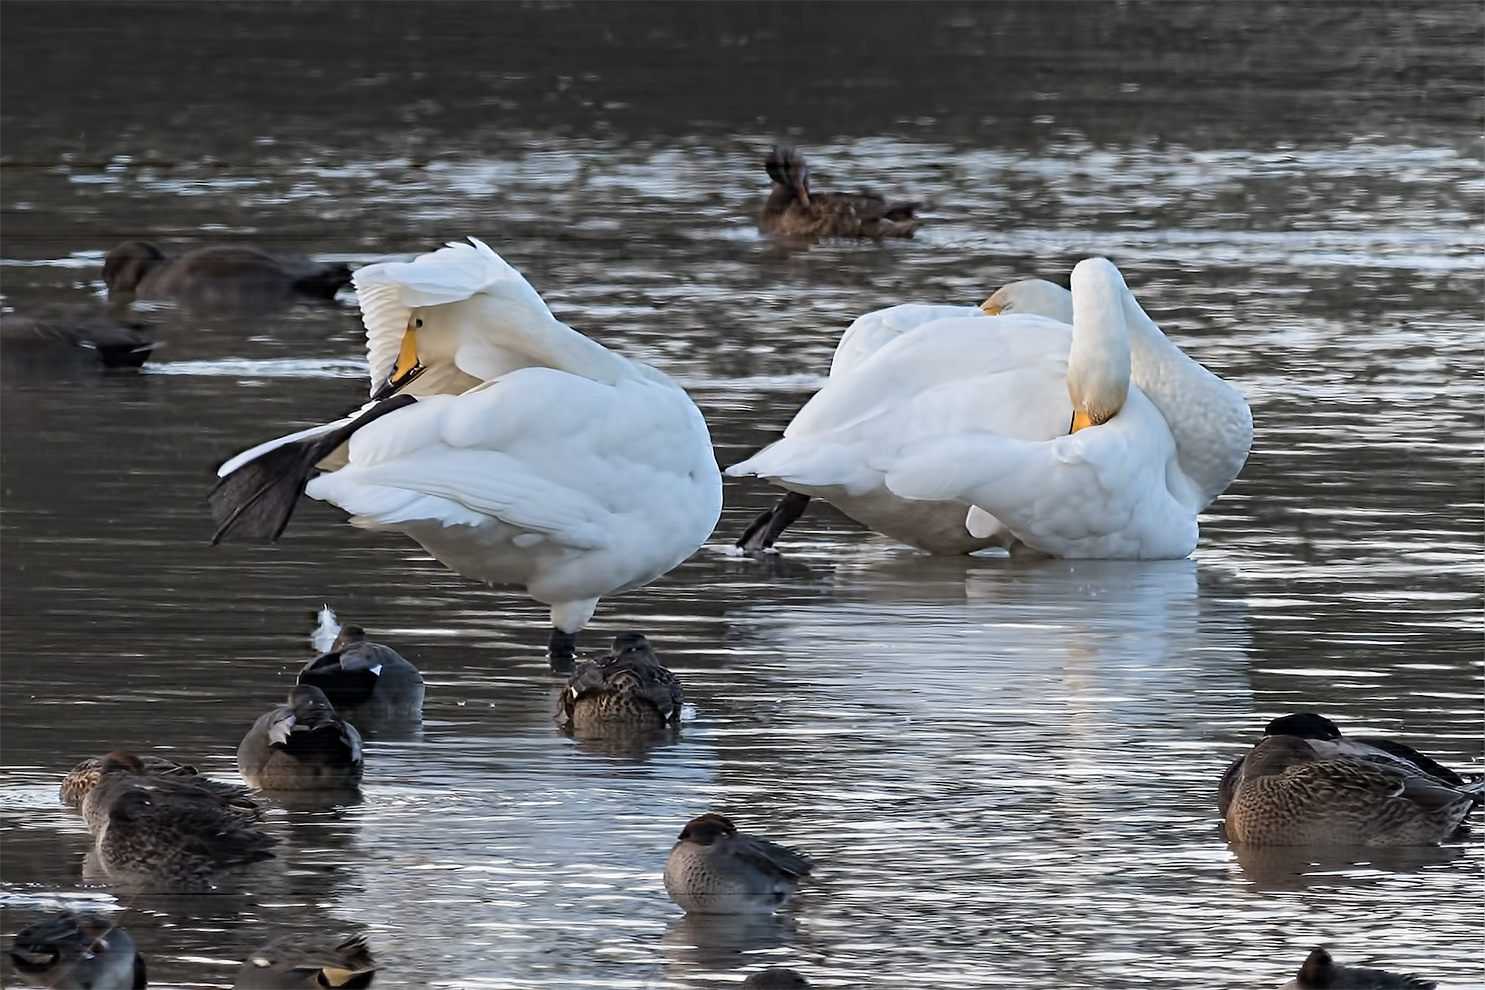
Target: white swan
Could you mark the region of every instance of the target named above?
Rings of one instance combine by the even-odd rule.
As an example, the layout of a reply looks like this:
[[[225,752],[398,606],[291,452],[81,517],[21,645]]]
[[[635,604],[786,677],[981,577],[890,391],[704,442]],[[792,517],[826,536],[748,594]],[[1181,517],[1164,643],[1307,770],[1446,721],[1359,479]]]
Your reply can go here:
[[[973,506],[967,493],[925,499],[904,468],[897,484],[921,498],[909,500],[887,486],[887,474],[897,456],[911,454],[915,471],[925,471],[929,448],[908,446],[935,438],[944,461],[934,467],[945,478],[958,480],[969,466],[952,459],[946,438],[987,431],[1004,439],[1044,442],[1069,434],[1073,412],[1068,365],[1074,330],[1063,322],[1025,314],[1032,310],[1066,318],[1073,298],[1066,290],[1040,281],[1011,284],[990,298],[984,308],[1005,313],[994,319],[959,317],[927,322],[887,342],[843,376],[833,376],[786,429],[783,439],[726,471],[729,475],[764,477],[792,492],[774,511],[801,511],[809,496],[822,497],[872,529],[931,552],[964,553],[995,546],[1070,555],[1130,555],[1130,548],[1110,539],[1096,546],[1087,534],[1063,546],[1026,532],[1041,545],[1030,544],[991,512]],[[1111,264],[1101,262],[1118,282],[1102,305],[1122,313],[1133,332],[1120,347],[1128,363],[1125,382],[1134,381],[1129,417],[1110,433],[1123,436],[1139,422],[1185,417],[1174,440],[1178,458],[1168,490],[1190,518],[1193,533],[1195,512],[1226,488],[1245,459],[1251,437],[1251,414],[1237,391],[1180,352],[1141,311]],[[1169,557],[1184,539],[1153,541],[1140,553]],[[1143,395],[1142,373],[1155,394]],[[1083,363],[1096,372],[1105,358]]]
[[[686,393],[661,372],[612,352],[558,321],[526,280],[485,244],[471,237],[410,262],[373,264],[354,273],[367,334],[373,401],[349,417],[260,445],[224,463],[212,501],[221,539],[239,536],[277,538],[300,491],[348,510],[356,526],[405,532],[453,571],[488,583],[522,585],[532,597],[551,606],[550,657],[557,668],[570,665],[577,632],[589,621],[600,597],[645,585],[681,563],[709,536],[721,512],[721,481],[705,421]],[[304,486],[312,465],[325,471]]]

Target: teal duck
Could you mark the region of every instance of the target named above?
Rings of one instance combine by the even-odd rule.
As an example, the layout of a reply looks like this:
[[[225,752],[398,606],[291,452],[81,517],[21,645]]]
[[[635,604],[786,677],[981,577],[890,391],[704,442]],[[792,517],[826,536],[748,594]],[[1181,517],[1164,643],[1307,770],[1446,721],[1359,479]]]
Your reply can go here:
[[[1284,735],[1304,739],[1320,758],[1345,757],[1363,760],[1410,775],[1418,775],[1453,788],[1468,789],[1479,783],[1480,777],[1475,775],[1467,779],[1407,745],[1385,737],[1349,737],[1343,735],[1333,721],[1316,713],[1305,712],[1286,715],[1270,721],[1264,731],[1265,736]],[[1218,796],[1219,812],[1225,816],[1242,771],[1245,757],[1238,757],[1229,764],[1219,781]]]
[[[95,839],[95,853],[104,870],[115,879],[141,879],[183,891],[210,889],[224,870],[273,857],[270,850],[278,840],[259,831],[252,825],[257,805],[241,809],[223,795],[193,786],[188,779],[157,778],[138,773],[138,760],[129,763],[130,753],[108,755],[101,768],[102,780],[83,800],[82,810]]]
[[[650,729],[679,724],[682,702],[682,687],[673,673],[661,664],[646,637],[641,633],[627,632],[614,637],[611,654],[595,660],[584,660],[578,664],[561,696],[559,716],[576,732],[585,732],[606,727]]]
[[[668,895],[688,913],[709,914],[771,913],[784,905],[795,891],[800,880],[814,869],[809,857],[763,838],[740,832],[730,820],[718,814],[709,813],[690,820],[680,833],[667,859],[663,879]]]
[[[74,317],[60,316],[25,316],[12,313],[0,315],[0,352],[7,367],[25,368],[94,366],[109,369],[137,369],[143,366],[157,345],[141,334],[144,323],[124,322],[100,316]]]
[[[341,627],[330,649],[307,663],[298,676],[297,683],[319,688],[339,714],[354,723],[359,719],[414,718],[420,716],[425,693],[424,681],[417,667],[390,647],[368,640],[363,626],[347,624]]]
[[[918,226],[913,212],[919,204],[912,202],[890,203],[878,194],[865,191],[857,193],[812,193],[808,187],[808,169],[801,154],[791,146],[775,146],[765,160],[764,167],[774,185],[758,216],[758,228],[762,233],[802,238],[838,237],[843,238],[910,238]]]
[[[1304,738],[1272,734],[1246,755],[1225,817],[1228,837],[1232,842],[1260,845],[1407,845],[1435,843],[1451,835],[1475,805],[1479,796],[1421,776],[1353,757],[1321,758]]]
[[[196,249],[176,258],[168,257],[157,245],[141,240],[129,240],[114,247],[105,257],[102,274],[111,300],[125,302],[140,299],[172,300],[195,310],[262,312],[306,300],[328,301],[351,284],[351,270],[344,264],[323,264],[302,255],[267,250],[249,246],[209,246]]]
[[[241,967],[233,985],[236,990],[284,990],[288,988],[340,988],[347,990],[372,986],[377,967],[363,936],[357,935],[338,942],[329,937],[291,935],[275,938],[254,951]]]
[[[259,818],[259,810],[249,788],[236,784],[214,780],[201,774],[195,767],[161,757],[149,755],[139,756],[122,750],[80,762],[64,778],[59,788],[59,797],[65,806],[81,810],[87,796],[109,775],[128,775],[160,780],[159,787],[172,789],[184,795],[199,793],[210,796],[221,804],[237,811],[247,819]]]
[[[353,789],[359,786],[363,771],[362,742],[356,728],[339,716],[320,688],[300,683],[291,690],[286,703],[259,717],[239,745],[237,756],[239,771],[251,786],[269,791]]]
[[[797,988],[807,988],[811,985],[806,977],[794,970],[781,967],[773,967],[750,974],[742,984],[742,990],[797,990]]]
[[[1412,975],[1391,973],[1383,970],[1363,967],[1349,967],[1336,964],[1331,955],[1324,947],[1317,947],[1310,952],[1295,979],[1278,990],[1432,990],[1437,984]]]
[[[134,990],[147,987],[145,960],[126,931],[117,927],[106,917],[95,913],[69,911],[27,926],[14,937],[9,954],[15,969],[30,982],[61,990]]]

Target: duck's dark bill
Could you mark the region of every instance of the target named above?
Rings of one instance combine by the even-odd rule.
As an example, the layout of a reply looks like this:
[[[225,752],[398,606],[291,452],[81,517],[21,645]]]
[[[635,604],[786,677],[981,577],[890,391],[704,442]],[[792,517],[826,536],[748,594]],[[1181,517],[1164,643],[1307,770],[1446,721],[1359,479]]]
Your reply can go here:
[[[213,544],[232,539],[257,539],[276,540],[286,528],[296,503],[317,463],[343,443],[356,431],[376,419],[416,401],[415,396],[399,395],[385,400],[345,426],[323,436],[291,442],[267,452],[220,479],[208,497],[216,530],[211,540]]]

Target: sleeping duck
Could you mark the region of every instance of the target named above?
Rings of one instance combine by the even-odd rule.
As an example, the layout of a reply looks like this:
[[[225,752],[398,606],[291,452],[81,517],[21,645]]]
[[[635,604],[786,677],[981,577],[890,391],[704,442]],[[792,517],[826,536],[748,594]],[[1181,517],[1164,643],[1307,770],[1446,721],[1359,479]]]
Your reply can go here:
[[[321,263],[302,255],[239,245],[202,247],[172,259],[157,246],[144,240],[129,240],[111,249],[104,259],[103,276],[111,301],[127,302],[135,299],[172,300],[191,310],[263,312],[301,301],[328,301],[351,283],[351,271],[347,265]]]
[[[765,234],[802,238],[911,238],[918,225],[913,214],[918,202],[890,203],[880,195],[865,191],[854,193],[812,193],[808,187],[808,170],[802,155],[793,147],[775,146],[763,163],[773,185],[758,217],[758,229]]]
[[[416,666],[388,646],[369,640],[364,629],[355,623],[341,626],[330,649],[308,662],[298,675],[297,684],[318,687],[341,716],[354,723],[359,720],[414,719],[420,716],[425,692],[424,681]]]

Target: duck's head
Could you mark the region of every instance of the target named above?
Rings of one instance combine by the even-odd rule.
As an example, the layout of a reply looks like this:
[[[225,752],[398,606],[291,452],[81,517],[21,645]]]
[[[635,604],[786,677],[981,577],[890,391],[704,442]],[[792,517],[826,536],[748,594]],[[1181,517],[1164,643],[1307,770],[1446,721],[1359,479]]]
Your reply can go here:
[[[149,242],[131,239],[120,244],[108,252],[104,261],[102,275],[110,296],[132,294],[150,270],[166,262],[168,258],[160,248]]]
[[[627,654],[636,654],[648,656],[653,659],[654,652],[645,635],[637,632],[624,632],[615,636],[611,649],[612,655],[617,658]]]
[[[364,628],[355,624],[347,624],[342,626],[329,652],[334,653],[342,652],[353,644],[365,642],[367,638]]]
[[[1263,740],[1243,759],[1243,773],[1244,777],[1256,777],[1277,775],[1292,767],[1316,761],[1319,757],[1304,739],[1285,735],[1270,735]]]
[[[99,773],[103,775],[116,774],[145,774],[145,767],[143,761],[135,754],[125,751],[113,751],[101,758],[99,766]]]
[[[1072,295],[1070,291],[1049,281],[1041,279],[1024,279],[1008,283],[1000,288],[981,304],[981,308],[989,315],[1032,314],[1071,324],[1073,319]]]
[[[728,819],[716,813],[707,813],[690,820],[678,835],[680,841],[691,842],[699,845],[708,846],[720,839],[738,834],[735,825]]]
[[[1274,719],[1265,728],[1265,735],[1286,735],[1303,739],[1330,740],[1340,739],[1342,735],[1338,727],[1331,720],[1315,713],[1306,712],[1293,714]]]
[[[292,708],[298,717],[302,718],[309,713],[320,712],[334,715],[334,708],[328,698],[320,688],[304,684],[297,684],[290,692],[287,699],[287,704]]]
[[[775,183],[789,190],[803,205],[808,206],[810,202],[807,183],[807,167],[800,153],[793,146],[774,146],[765,160],[764,165],[766,172]]]
[[[1302,985],[1317,987],[1330,987],[1334,981],[1335,964],[1332,956],[1323,945],[1313,948],[1299,970],[1298,977]]]

